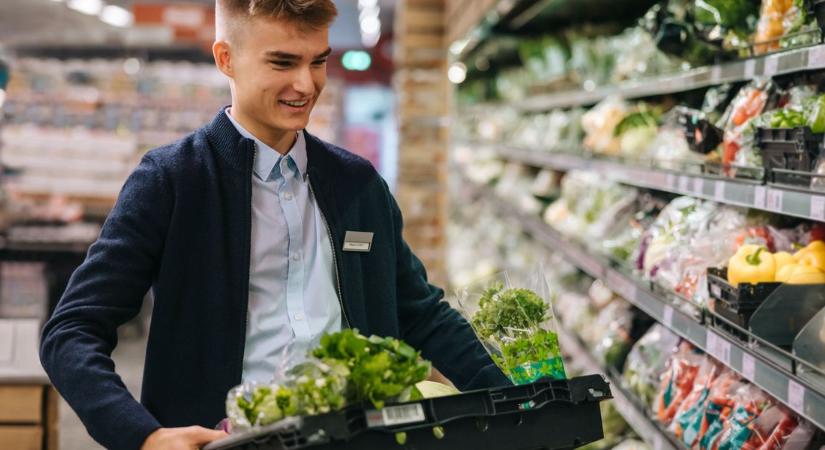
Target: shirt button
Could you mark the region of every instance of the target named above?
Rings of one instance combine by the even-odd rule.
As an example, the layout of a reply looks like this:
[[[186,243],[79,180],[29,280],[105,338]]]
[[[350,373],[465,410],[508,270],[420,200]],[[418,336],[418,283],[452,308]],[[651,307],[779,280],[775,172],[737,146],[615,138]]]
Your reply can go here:
[[[304,319],[304,315],[303,314],[299,312],[294,314],[293,317],[296,321],[301,321]]]
[[[292,200],[293,197],[291,193],[290,192],[286,192],[283,197],[284,197],[284,199],[288,201]]]
[[[294,261],[298,261],[300,258],[300,253],[297,252],[292,254],[292,258]]]

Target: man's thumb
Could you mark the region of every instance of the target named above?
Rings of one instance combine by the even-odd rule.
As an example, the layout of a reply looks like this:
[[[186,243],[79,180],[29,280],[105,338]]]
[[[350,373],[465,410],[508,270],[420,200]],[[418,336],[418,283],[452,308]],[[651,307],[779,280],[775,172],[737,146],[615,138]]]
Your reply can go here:
[[[190,435],[196,444],[200,445],[208,443],[229,436],[224,431],[207,429],[207,428],[196,426],[190,428]]]

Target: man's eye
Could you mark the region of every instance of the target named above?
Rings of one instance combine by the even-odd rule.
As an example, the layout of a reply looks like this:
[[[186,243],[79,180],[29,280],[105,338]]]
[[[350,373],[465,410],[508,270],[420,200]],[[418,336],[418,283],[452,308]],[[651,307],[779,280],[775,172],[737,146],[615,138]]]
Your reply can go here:
[[[287,68],[291,66],[291,62],[285,61],[270,61],[270,64],[279,68]]]
[[[328,61],[325,59],[320,59],[322,60],[317,60],[313,62],[314,65],[319,66],[323,65]]]

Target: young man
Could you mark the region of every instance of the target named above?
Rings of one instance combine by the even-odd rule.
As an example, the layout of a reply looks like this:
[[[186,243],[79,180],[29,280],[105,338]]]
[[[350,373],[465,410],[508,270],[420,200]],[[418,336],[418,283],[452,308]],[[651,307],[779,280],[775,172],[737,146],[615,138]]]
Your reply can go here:
[[[100,235],[76,273],[43,333],[41,360],[55,386],[78,414],[93,438],[110,449],[192,449],[224,435],[210,429],[223,417],[226,391],[244,381],[267,381],[277,369],[285,349],[298,356],[312,346],[322,334],[353,326],[366,334],[400,337],[411,344],[462,390],[507,383],[464,320],[442,300],[443,291],[427,283],[425,269],[402,239],[401,212],[383,180],[368,162],[302,131],[325,84],[329,25],[337,13],[331,0],[219,0],[217,6],[217,38],[213,48],[216,65],[231,80],[232,106],[219,111],[212,122],[179,141],[148,153],[127,181]],[[116,329],[138,312],[144,292],[152,287],[155,300],[146,356],[141,403],[134,400],[116,373],[110,355],[117,342]]]

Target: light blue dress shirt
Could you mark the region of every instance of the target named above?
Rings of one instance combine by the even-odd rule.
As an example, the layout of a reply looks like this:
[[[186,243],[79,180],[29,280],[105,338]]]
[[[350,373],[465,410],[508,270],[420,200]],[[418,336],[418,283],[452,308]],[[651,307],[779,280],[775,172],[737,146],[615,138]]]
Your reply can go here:
[[[309,349],[317,345],[323,333],[340,331],[342,316],[336,289],[335,271],[330,240],[323,217],[310,190],[306,175],[307,157],[305,138],[303,132],[298,132],[296,141],[288,153],[283,156],[245,130],[231,115],[228,108],[226,114],[242,136],[254,140],[256,148],[252,181],[252,214],[248,319],[243,368],[243,382],[267,382],[288,365],[301,360]]]

